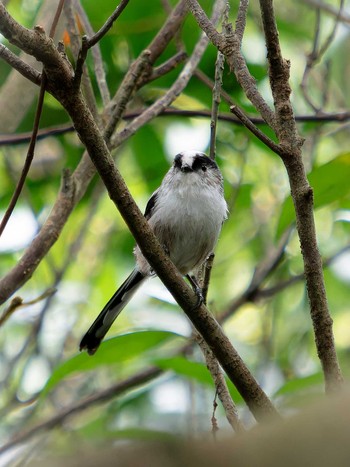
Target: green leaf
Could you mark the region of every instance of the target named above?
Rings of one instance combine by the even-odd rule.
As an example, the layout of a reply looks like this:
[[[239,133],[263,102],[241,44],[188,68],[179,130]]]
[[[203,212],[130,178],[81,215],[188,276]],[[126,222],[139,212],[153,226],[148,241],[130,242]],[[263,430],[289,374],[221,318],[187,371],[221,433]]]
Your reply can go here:
[[[76,355],[63,363],[56,368],[47,382],[41,393],[41,397],[45,397],[61,380],[72,373],[83,372],[95,369],[101,366],[124,362],[140,355],[162,344],[171,339],[179,336],[179,334],[166,331],[153,331],[140,331],[117,336],[106,340],[102,343],[96,354],[92,357],[85,352]]]
[[[209,372],[204,364],[199,362],[196,362],[188,360],[184,357],[179,356],[177,357],[168,358],[162,359],[157,359],[155,362],[156,365],[165,370],[173,370],[178,374],[184,376],[189,377],[203,384],[209,385],[213,386],[213,382]]]
[[[105,425],[106,421],[97,419],[89,425],[85,426],[79,430],[86,438],[90,439],[95,443],[98,438],[104,441],[107,439],[122,439],[142,441],[168,441],[174,439],[175,435],[167,432],[137,427],[132,427],[119,430],[107,429]]]
[[[323,374],[320,372],[304,377],[291,380],[286,383],[276,392],[274,396],[278,396],[283,395],[295,393],[301,390],[308,389],[315,386],[318,386],[323,383],[324,379]]]
[[[316,209],[342,199],[349,195],[350,191],[349,175],[350,167],[350,153],[345,153],[329,162],[312,170],[308,176],[309,181],[314,191],[314,205]],[[285,229],[295,220],[294,208],[291,195],[285,201],[283,205],[277,229],[277,236],[280,236]]]
[[[172,370],[177,374],[188,378],[193,379],[202,384],[209,386],[214,387],[213,381],[209,371],[204,363],[191,361],[181,356],[176,357],[161,359],[156,359],[153,363],[162,369],[167,370]],[[228,378],[225,378],[231,395],[234,401],[237,403],[242,401],[242,398],[236,389]]]

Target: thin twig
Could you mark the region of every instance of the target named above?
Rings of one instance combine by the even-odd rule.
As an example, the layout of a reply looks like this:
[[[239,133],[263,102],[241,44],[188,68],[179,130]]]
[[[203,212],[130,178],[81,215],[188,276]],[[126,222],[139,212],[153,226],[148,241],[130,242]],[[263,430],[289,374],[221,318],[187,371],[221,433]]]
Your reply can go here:
[[[211,253],[205,262],[204,267],[203,282],[202,289],[202,293],[204,301],[204,303],[207,303],[207,298],[212,269],[215,256],[215,254]]]
[[[242,43],[243,37],[246,25],[247,12],[249,3],[249,0],[240,0],[239,7],[235,24],[235,33],[240,43],[241,45]]]
[[[151,367],[128,378],[108,388],[82,400],[76,404],[62,410],[54,416],[45,421],[40,423],[32,428],[25,431],[16,436],[6,444],[0,447],[0,454],[15,446],[26,441],[35,435],[44,431],[45,432],[61,425],[63,421],[91,406],[105,402],[124,393],[130,389],[153,380],[163,371],[155,367]]]
[[[197,0],[186,0],[188,6],[199,26],[206,34],[213,44],[224,54],[226,61],[248,98],[260,113],[264,120],[274,129],[275,127],[275,117],[273,112],[257,88],[256,81],[250,73],[245,60],[242,54],[240,41],[232,29],[232,25],[226,30],[225,34],[220,34],[215,28],[214,24],[207,16]]]
[[[156,36],[151,42],[148,47],[142,51],[138,58],[130,67],[116,93],[106,110],[110,117],[104,131],[104,135],[107,142],[117,127],[125,111],[127,104],[130,100],[136,91],[149,81],[152,74],[152,66],[157,59],[168,45],[170,40],[173,38],[184,19],[186,14],[185,1],[181,0],[177,5],[167,19],[167,20]],[[119,146],[116,143],[114,147]],[[121,140],[120,144],[125,141]]]
[[[243,426],[240,422],[237,409],[228,389],[226,382],[225,377],[216,357],[202,336],[195,330],[193,332],[193,336],[203,355],[209,372],[213,380],[216,390],[215,395],[213,415],[212,418],[213,432],[214,436],[217,428],[218,429],[215,417],[215,410],[217,405],[216,400],[216,396],[218,395],[224,409],[228,421],[234,430],[235,431],[240,432],[244,430]],[[215,255],[212,253],[207,259],[204,265],[204,274],[200,281],[204,304],[207,304],[207,297],[211,273]]]
[[[80,42],[80,34],[75,11],[72,0],[65,3],[66,28],[70,39],[70,48],[74,57],[77,57],[74,81],[74,85],[77,91],[81,85],[83,92],[89,107],[100,127],[101,126],[101,122],[96,100],[91,80],[89,76],[88,69],[85,62],[86,56],[81,61],[81,48],[87,52],[85,45],[86,41],[85,35]],[[80,46],[82,41],[82,47]]]
[[[179,76],[174,83],[164,95],[143,112],[140,116],[136,118],[112,139],[112,148],[120,145],[123,141],[131,136],[142,126],[159,114],[174,101],[177,96],[184,90],[205,51],[209,41],[206,35],[202,34],[201,38],[197,44],[191,56]],[[213,24],[216,24],[219,20],[224,8],[223,2],[215,2],[216,7],[213,13],[212,18]]]
[[[214,85],[212,89],[212,106],[211,110],[210,135],[209,157],[214,160],[216,156],[216,135],[218,118],[219,108],[221,100],[222,83],[222,79],[224,68],[225,58],[223,54],[218,50],[217,57],[215,67],[215,78]],[[226,33],[228,23],[229,11],[229,3],[227,3],[223,15],[223,19],[222,23],[223,29]]]
[[[98,41],[93,48],[92,46],[91,53],[93,58],[94,68],[97,83],[104,106],[108,104],[110,100],[110,95],[107,83],[105,69],[104,71],[103,60],[100,47]],[[77,13],[82,24],[84,29],[90,38],[94,35],[94,31],[91,25],[88,17],[83,7],[82,9],[80,0],[75,0],[74,5]]]
[[[61,188],[50,214],[38,234],[26,250],[20,260],[14,266],[0,281],[0,303],[4,302],[17,290],[30,279],[36,269],[58,238],[73,209],[82,197],[96,172],[87,152],[85,151],[80,162],[72,175],[65,171]],[[151,54],[150,61],[154,62],[164,50],[178,30],[186,14],[185,0],[181,0],[175,8],[149,46]],[[33,53],[33,49],[27,46],[30,41],[26,40],[22,44],[17,41],[18,36],[11,24],[12,20],[0,2],[0,23],[9,38],[29,53]],[[56,48],[51,48],[51,43],[40,35],[39,39],[41,47],[44,41],[46,47],[41,51],[39,58],[44,60],[48,59],[61,61],[62,57],[57,52]],[[60,62],[61,68],[57,67],[49,70],[53,72],[59,70],[66,75],[62,81],[71,79],[71,69]],[[122,115],[118,106],[114,101],[115,110],[111,114],[110,118],[116,120],[114,113]],[[101,118],[109,123],[109,107]],[[117,92],[122,92],[123,82]],[[29,35],[31,41],[33,42],[33,36]]]
[[[0,44],[0,57],[8,63],[11,67],[15,69],[26,78],[35,84],[40,86],[41,82],[41,73],[34,69],[34,68],[27,64],[5,46],[2,44]]]
[[[87,48],[89,48],[93,47],[96,43],[100,41],[105,34],[110,30],[113,25],[114,21],[118,18],[125,8],[129,2],[129,0],[121,0],[120,4],[117,7],[110,17],[109,17],[105,23],[95,35],[88,39]]]
[[[251,280],[244,292],[236,299],[232,302],[228,308],[219,314],[218,319],[220,323],[224,322],[237,310],[245,303],[252,301],[258,300],[261,288],[263,283],[276,269],[282,259],[292,231],[291,227],[285,231],[281,237],[277,245],[268,249],[264,258],[257,265]]]
[[[122,0],[115,10],[98,32],[90,38],[86,36],[82,36],[82,44],[79,53],[76,66],[75,75],[74,79],[76,88],[79,88],[81,78],[83,74],[84,66],[87,56],[88,50],[98,43],[111,28],[116,20],[121,14],[129,2],[129,0]]]
[[[312,51],[308,54],[306,64],[300,86],[305,100],[308,104],[315,112],[316,114],[320,112],[325,102],[324,98],[321,106],[318,106],[313,103],[308,91],[308,80],[312,70],[321,59],[333,42],[337,32],[344,5],[344,0],[340,0],[339,7],[332,30],[321,46],[320,44],[321,14],[321,9],[317,7],[316,14],[315,30]],[[325,92],[323,94],[325,97]]]
[[[11,301],[9,306],[5,309],[0,317],[0,327],[4,324],[7,319],[12,315],[15,310],[21,307],[26,307],[37,303],[45,299],[49,296],[53,295],[56,291],[56,288],[49,287],[51,288],[48,289],[38,297],[29,301],[25,302],[23,300],[21,297],[14,297]]]
[[[1,236],[9,220],[16,205],[22,190],[32,162],[33,161],[37,135],[42,111],[47,81],[45,73],[43,71],[42,75],[38,99],[36,112],[33,125],[33,130],[26,157],[19,181],[18,182],[8,207],[0,224],[0,236]],[[59,4],[56,10],[55,15],[50,30],[50,35],[51,39],[54,35],[59,18],[60,17],[65,0],[60,0]]]
[[[315,115],[299,115],[295,116],[295,121],[302,123],[308,122],[321,124],[325,123],[343,123],[350,120],[350,112],[346,112],[327,113]],[[211,111],[205,110],[193,110],[177,109],[170,107],[161,111],[155,118],[160,117],[182,116],[186,117],[211,118]],[[69,123],[38,130],[37,140],[43,139],[55,135],[60,135],[74,131],[74,127]],[[0,146],[23,144],[30,141],[31,131],[14,135],[10,134],[6,134],[0,135]],[[237,125],[244,125],[242,120],[226,112],[218,114],[218,120],[223,121]],[[123,119],[127,121],[132,120],[142,114],[145,110],[133,110],[124,112]],[[266,122],[260,117],[247,115],[248,120],[256,125],[266,125]]]
[[[177,65],[181,63],[187,59],[188,57],[186,52],[184,51],[179,51],[179,52],[162,64],[157,67],[154,68],[151,75],[149,77],[149,81],[153,81],[166,74],[172,70],[177,67]]]
[[[227,419],[234,431],[239,432],[244,430],[243,426],[239,419],[237,408],[233,401],[226,383],[224,375],[215,356],[208,346],[203,337],[199,335],[196,331],[194,334],[196,342],[200,348],[204,356],[206,364],[214,383],[216,390],[216,392],[222,404]]]
[[[348,11],[343,11],[339,14],[339,8],[334,7],[332,4],[324,2],[321,0],[303,0],[303,3],[313,6],[317,9],[319,9],[331,15],[332,16],[338,17],[341,22],[346,24],[350,24],[350,15],[346,12]]]
[[[266,135],[258,128],[254,124],[243,112],[238,106],[232,105],[230,108],[231,112],[235,114],[237,118],[241,121],[244,126],[246,127],[259,139],[268,147],[277,154],[281,155],[285,155],[285,150],[279,145],[272,140]]]
[[[0,236],[1,236],[11,216],[16,205],[22,190],[32,162],[34,157],[34,153],[36,141],[36,137],[38,130],[42,111],[46,85],[46,77],[45,73],[42,73],[42,77],[36,112],[34,120],[33,129],[30,142],[25,161],[21,174],[21,175],[7,209],[0,224]]]
[[[222,53],[218,51],[215,69],[215,83],[213,88],[212,99],[211,121],[210,124],[210,140],[209,157],[214,160],[216,156],[216,135],[219,107],[221,100],[220,96],[221,94],[222,80],[222,76],[224,68],[224,57]]]

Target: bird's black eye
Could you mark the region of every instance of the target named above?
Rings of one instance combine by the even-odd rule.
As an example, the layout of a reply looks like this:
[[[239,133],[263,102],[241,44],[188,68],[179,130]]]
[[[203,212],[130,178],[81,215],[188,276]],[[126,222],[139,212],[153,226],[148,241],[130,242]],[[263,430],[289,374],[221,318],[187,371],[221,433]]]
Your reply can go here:
[[[206,165],[202,165],[202,166],[201,168],[204,173],[205,171],[206,173],[207,169]]]

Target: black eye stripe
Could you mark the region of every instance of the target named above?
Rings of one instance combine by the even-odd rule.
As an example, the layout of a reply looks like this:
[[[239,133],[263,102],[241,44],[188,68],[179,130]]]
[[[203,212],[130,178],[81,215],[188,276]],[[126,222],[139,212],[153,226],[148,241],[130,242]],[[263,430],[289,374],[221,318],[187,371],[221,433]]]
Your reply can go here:
[[[205,171],[209,168],[216,169],[218,168],[216,162],[211,159],[208,157],[203,153],[196,153],[193,159],[192,166],[193,171],[197,171],[200,170]],[[180,153],[175,156],[173,166],[180,169],[182,165],[183,154],[181,153]]]
[[[217,166],[215,162],[209,158],[205,156],[199,155],[197,154],[193,162],[193,170],[197,170],[201,169],[204,171],[208,168],[217,168]]]

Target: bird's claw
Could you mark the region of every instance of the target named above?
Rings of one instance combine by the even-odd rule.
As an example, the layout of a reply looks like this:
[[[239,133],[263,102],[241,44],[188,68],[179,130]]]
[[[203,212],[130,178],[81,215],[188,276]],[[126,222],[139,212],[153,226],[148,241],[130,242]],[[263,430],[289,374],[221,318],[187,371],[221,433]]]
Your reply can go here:
[[[197,297],[197,301],[195,307],[194,305],[194,309],[196,309],[200,307],[204,302],[204,297],[202,291],[202,289],[198,286],[197,285],[194,289],[194,291]]]

